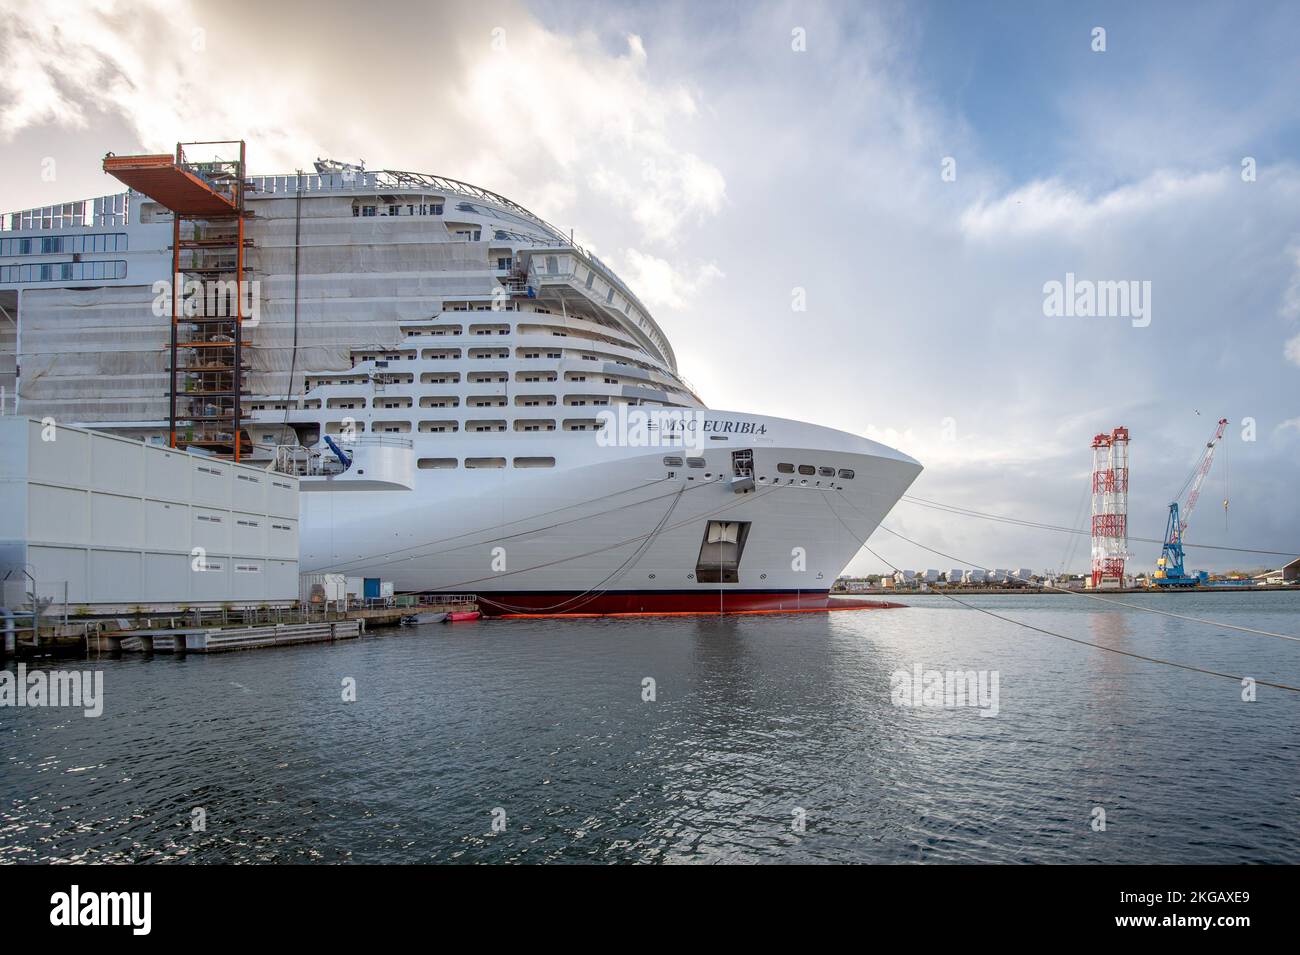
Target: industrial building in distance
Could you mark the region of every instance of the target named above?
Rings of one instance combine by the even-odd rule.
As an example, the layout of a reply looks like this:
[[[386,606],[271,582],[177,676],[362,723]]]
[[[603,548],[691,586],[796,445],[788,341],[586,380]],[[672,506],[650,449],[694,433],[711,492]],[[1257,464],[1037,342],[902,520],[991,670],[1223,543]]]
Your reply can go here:
[[[842,576],[835,583],[833,592],[851,594],[891,592],[922,592],[933,589],[959,589],[969,591],[1010,590],[1032,591],[1094,590],[1092,574],[1073,574],[1057,571],[1038,572],[1022,567],[1014,569],[1001,569],[899,570],[891,574],[869,575],[860,577]],[[1300,557],[1279,568],[1257,573],[1206,574],[1199,590],[1225,590],[1247,588],[1300,586]],[[1144,573],[1123,576],[1122,586],[1097,589],[1134,590],[1152,589],[1152,578]]]

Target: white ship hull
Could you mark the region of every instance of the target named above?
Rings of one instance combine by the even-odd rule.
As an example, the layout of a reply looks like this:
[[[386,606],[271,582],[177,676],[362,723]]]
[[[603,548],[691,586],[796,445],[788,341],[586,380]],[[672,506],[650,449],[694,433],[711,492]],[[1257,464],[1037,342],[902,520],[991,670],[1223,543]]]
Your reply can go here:
[[[353,468],[339,477],[302,481],[302,570],[391,579],[398,591],[476,593],[488,612],[598,613],[822,608],[830,585],[920,471],[920,465],[904,455],[850,434],[788,420],[708,411],[708,421],[761,423],[767,434],[738,436],[701,450],[705,468],[666,467],[664,457],[685,456],[677,447],[599,447],[593,434],[511,436],[486,444],[478,437],[441,437],[422,453],[418,436],[411,454],[453,454],[467,442],[475,454],[514,456],[552,454],[571,465],[545,469],[415,470],[412,490],[347,490],[360,482],[390,477],[374,448],[355,447]],[[697,575],[706,528],[711,520],[749,523],[734,581],[700,581]],[[753,491],[734,491],[731,453],[739,447],[753,450]],[[836,477],[778,473],[782,462],[833,469]]]

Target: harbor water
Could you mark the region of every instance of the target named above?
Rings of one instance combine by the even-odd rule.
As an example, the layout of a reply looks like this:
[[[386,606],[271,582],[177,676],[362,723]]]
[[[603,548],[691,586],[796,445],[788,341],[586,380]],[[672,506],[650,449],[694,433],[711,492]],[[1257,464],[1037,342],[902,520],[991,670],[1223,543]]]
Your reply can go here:
[[[96,719],[69,708],[0,707],[0,862],[507,862],[891,862],[1289,863],[1300,857],[1300,694],[1261,686],[1249,702],[1239,681],[1175,669],[1056,639],[929,596],[896,610],[790,615],[485,621],[378,632],[359,641],[205,656],[60,661],[52,667],[103,671],[104,712]],[[967,598],[974,605],[1091,643],[1261,680],[1300,685],[1300,644],[1150,614],[1072,596],[999,595]],[[1126,596],[1126,602],[1300,636],[1300,592]],[[899,705],[898,675],[970,670],[997,678],[995,706]]]

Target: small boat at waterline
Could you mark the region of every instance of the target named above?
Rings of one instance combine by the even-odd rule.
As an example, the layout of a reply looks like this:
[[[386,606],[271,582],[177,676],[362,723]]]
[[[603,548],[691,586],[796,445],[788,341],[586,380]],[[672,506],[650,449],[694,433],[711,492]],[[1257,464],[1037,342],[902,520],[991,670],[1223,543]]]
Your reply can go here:
[[[423,612],[402,617],[402,623],[411,625],[441,623],[447,619],[449,613],[443,612]]]

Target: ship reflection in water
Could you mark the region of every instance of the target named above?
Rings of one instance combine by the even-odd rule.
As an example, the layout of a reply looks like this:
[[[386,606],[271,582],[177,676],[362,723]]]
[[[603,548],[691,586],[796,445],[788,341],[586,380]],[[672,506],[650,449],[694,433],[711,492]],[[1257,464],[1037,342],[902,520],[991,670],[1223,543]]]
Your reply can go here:
[[[342,644],[205,658],[103,661],[104,678],[105,712],[98,720],[54,709],[1,709],[0,862],[51,860],[120,861],[464,861],[1287,862],[1300,852],[1294,732],[1297,699],[1266,687],[1248,704],[1233,681],[1153,665],[1060,641],[928,597],[903,610],[786,616],[484,621],[455,628],[428,626]],[[1064,597],[971,597],[1025,622],[1118,648],[1281,682],[1300,683],[1300,663],[1287,644]],[[916,667],[939,671],[997,671],[1001,693],[995,719],[971,707],[901,707],[891,703],[890,674]],[[1141,598],[1177,602],[1177,611],[1286,633],[1300,614],[1300,593]],[[1091,828],[1096,806],[1106,809],[1107,831]],[[343,702],[346,678],[355,680],[355,702]]]

